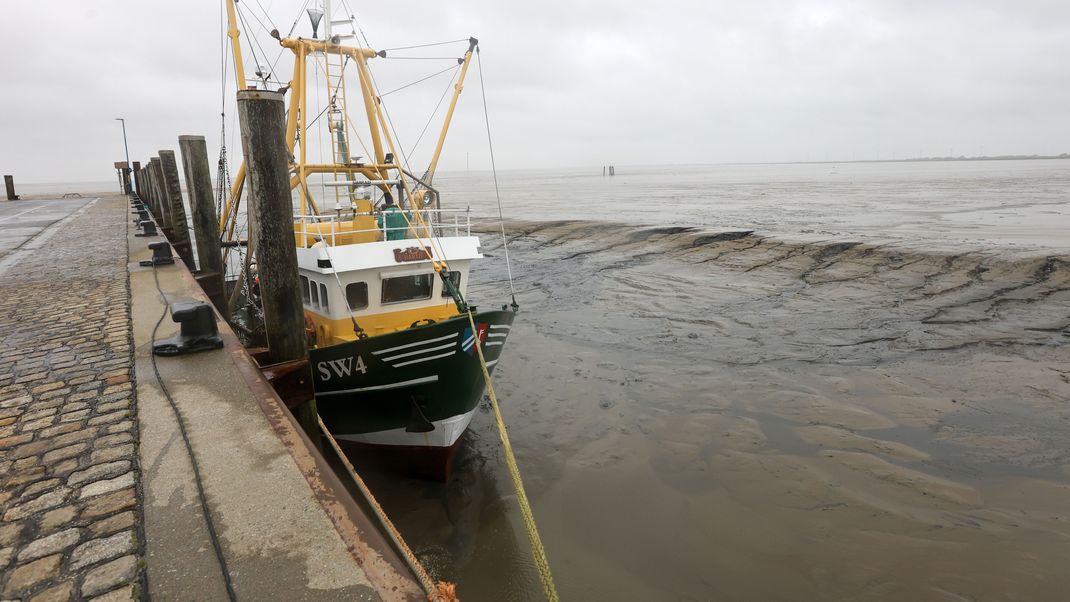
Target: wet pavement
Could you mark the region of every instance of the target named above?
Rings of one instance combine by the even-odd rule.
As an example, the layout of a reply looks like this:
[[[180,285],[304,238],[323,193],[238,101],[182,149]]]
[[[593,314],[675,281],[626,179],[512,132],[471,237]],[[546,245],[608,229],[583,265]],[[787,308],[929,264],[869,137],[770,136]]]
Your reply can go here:
[[[139,596],[141,544],[138,495],[139,474],[126,273],[126,199],[115,195],[98,201],[74,221],[40,232],[84,205],[88,201],[21,201],[0,204],[0,226],[6,251],[49,236],[36,252],[7,254],[0,298],[0,527],[0,594],[4,599],[47,600],[87,599],[128,600]]]
[[[58,221],[65,218],[91,201],[95,197],[72,199],[49,199],[6,201],[0,201],[0,260],[39,234],[46,228]]]

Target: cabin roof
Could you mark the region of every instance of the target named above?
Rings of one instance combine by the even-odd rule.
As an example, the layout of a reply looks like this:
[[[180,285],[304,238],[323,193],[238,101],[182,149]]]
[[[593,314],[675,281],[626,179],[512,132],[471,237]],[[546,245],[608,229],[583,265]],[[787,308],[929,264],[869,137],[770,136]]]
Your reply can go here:
[[[382,241],[316,248],[297,248],[298,267],[302,270],[323,274],[400,266],[411,266],[416,267],[430,264],[430,260],[420,251],[421,241],[413,239]],[[435,260],[458,261],[466,261],[482,258],[479,238],[475,236],[440,237],[432,248],[432,254]],[[320,267],[322,260],[329,260],[332,268]],[[421,258],[410,261],[406,255]],[[440,256],[439,247],[445,257]]]

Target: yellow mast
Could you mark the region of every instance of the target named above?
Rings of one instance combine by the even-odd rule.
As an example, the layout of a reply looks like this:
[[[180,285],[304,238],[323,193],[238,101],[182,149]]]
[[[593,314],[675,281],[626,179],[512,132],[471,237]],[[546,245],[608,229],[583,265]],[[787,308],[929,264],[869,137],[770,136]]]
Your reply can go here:
[[[239,37],[240,33],[237,23],[236,9],[234,4],[235,0],[227,0],[226,4],[228,23],[228,37],[230,38],[237,90],[242,90],[245,86],[245,79],[244,68]],[[245,175],[244,160],[235,176],[231,190],[224,208],[219,217],[220,221],[219,227],[221,232],[226,231],[226,239],[232,239],[236,221],[229,219],[231,212],[237,210],[236,204],[240,196],[243,187]]]
[[[228,0],[226,4],[228,19],[228,36],[231,40],[231,45],[237,85],[239,90],[243,89],[245,85],[244,67],[242,57],[239,38],[240,32],[237,25],[236,10],[234,4],[234,0]]]
[[[469,47],[463,58],[462,68],[442,127],[432,159],[426,172],[423,179],[429,185],[432,181],[443,146],[448,129],[458,100],[462,90],[467,70],[470,64],[474,48],[478,45],[478,40],[474,38],[469,38]]]
[[[312,173],[361,174],[370,179],[390,180],[389,172],[393,169],[397,172],[406,196],[414,202],[418,202],[405,177],[401,174],[400,157],[389,134],[380,99],[371,78],[367,61],[376,57],[385,57],[385,53],[366,48],[343,46],[334,39],[326,40],[295,38],[280,38],[276,30],[273,35],[282,47],[289,49],[295,56],[293,78],[288,86],[291,95],[287,114],[286,142],[291,155],[291,187],[301,187],[302,200],[299,207],[302,216],[306,210],[318,215],[318,209],[308,189],[307,175]],[[307,60],[314,53],[332,54],[351,58],[357,70],[374,157],[370,164],[358,165],[337,162],[335,157],[332,163],[312,164],[307,163]],[[434,174],[474,50],[479,41],[470,37],[468,50],[460,61],[462,66],[424,182],[429,184]],[[245,167],[243,162],[237,173],[220,220],[220,227],[228,239],[233,239],[236,225],[236,217],[245,178]],[[239,35],[236,0],[226,0],[229,35],[239,90],[246,87]],[[429,227],[418,214],[416,220],[421,228],[430,233]],[[297,157],[293,156],[300,131],[301,147]],[[390,150],[393,160],[387,163],[385,150]],[[381,185],[385,192],[389,186]]]

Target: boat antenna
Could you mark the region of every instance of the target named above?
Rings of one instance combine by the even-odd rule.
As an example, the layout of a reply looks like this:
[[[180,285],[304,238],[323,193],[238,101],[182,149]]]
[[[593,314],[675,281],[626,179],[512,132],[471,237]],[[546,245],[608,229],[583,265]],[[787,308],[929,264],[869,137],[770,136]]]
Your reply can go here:
[[[479,46],[475,45],[476,59],[480,82],[484,113],[494,186],[499,216],[499,221],[510,289],[512,301],[511,306],[515,313],[519,308],[516,298],[507,239],[504,226],[504,220],[492,141],[486,98]]]

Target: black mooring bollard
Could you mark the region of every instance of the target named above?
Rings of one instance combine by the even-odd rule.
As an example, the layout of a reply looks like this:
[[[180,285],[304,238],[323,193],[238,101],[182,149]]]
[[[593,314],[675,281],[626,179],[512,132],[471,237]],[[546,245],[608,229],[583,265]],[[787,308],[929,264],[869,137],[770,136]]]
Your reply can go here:
[[[140,261],[139,265],[143,266],[166,265],[174,263],[174,258],[171,252],[171,247],[168,242],[160,241],[162,242],[150,243],[147,247],[153,251],[153,259]]]
[[[170,308],[173,321],[181,324],[180,333],[174,337],[156,342],[153,346],[153,353],[157,355],[177,355],[222,348],[224,344],[218,333],[215,316],[211,306],[206,303],[198,301],[191,302],[175,302]]]
[[[155,222],[151,220],[143,220],[139,225],[143,231],[134,235],[136,237],[154,237],[158,235]]]

